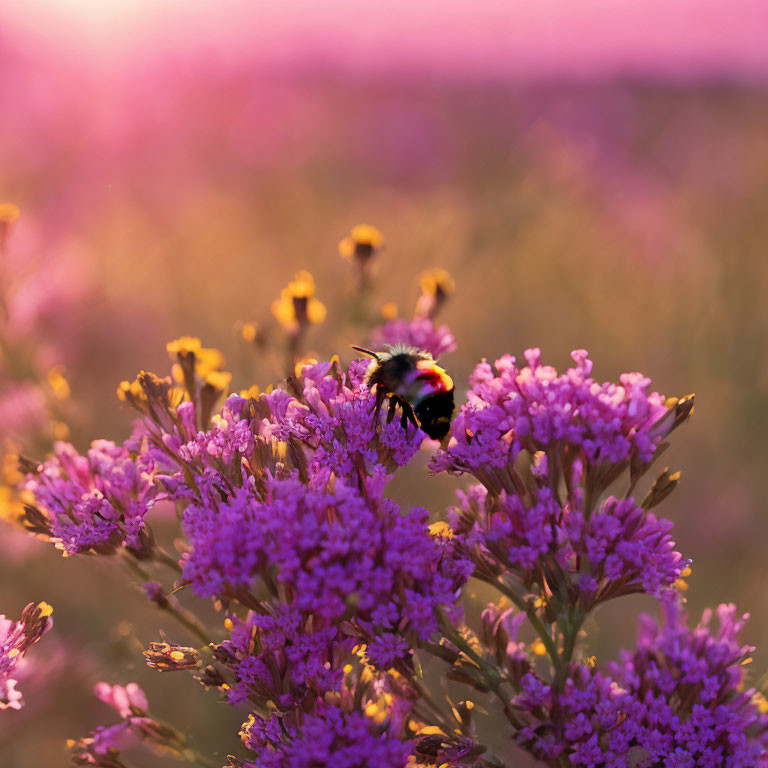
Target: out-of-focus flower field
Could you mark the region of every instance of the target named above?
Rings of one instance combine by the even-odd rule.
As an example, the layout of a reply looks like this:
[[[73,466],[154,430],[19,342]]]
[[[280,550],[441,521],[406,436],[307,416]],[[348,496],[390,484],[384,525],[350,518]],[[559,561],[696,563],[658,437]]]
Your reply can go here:
[[[564,369],[571,349],[588,348],[600,379],[615,379],[623,370],[642,370],[662,393],[696,393],[696,412],[663,462],[683,475],[665,513],[674,520],[677,548],[693,561],[688,594],[690,613],[728,600],[752,614],[744,639],[755,646],[754,668],[768,670],[768,622],[765,489],[768,421],[768,88],[753,79],[612,77],[574,82],[562,77],[527,82],[478,74],[359,72],[311,64],[267,67],[248,56],[212,57],[203,44],[147,50],[126,63],[76,56],[68,46],[40,51],[11,26],[0,30],[0,199],[14,205],[1,209],[0,291],[15,308],[0,334],[0,451],[41,459],[54,438],[68,437],[82,452],[94,438],[125,439],[134,414],[117,400],[116,388],[142,369],[167,373],[166,342],[187,334],[224,353],[234,391],[275,381],[285,372],[271,305],[298,270],[309,270],[327,315],[307,332],[307,352],[320,359],[351,357],[350,345],[366,343],[354,321],[359,284],[337,245],[355,224],[374,224],[385,236],[365,294],[365,312],[379,318],[395,305],[407,317],[419,295],[419,273],[437,266],[450,272],[457,287],[439,316],[455,334],[458,349],[442,357],[463,402],[467,377],[477,361],[540,346],[548,362]],[[51,548],[10,530],[0,530],[0,611],[15,617],[33,599],[54,605],[56,626],[36,651],[43,665],[23,687],[26,707],[0,715],[0,764],[13,768],[66,764],[65,739],[82,735],[103,719],[103,706],[91,693],[96,680],[140,681],[160,713],[173,712],[203,751],[237,749],[238,717],[188,682],[182,693],[142,665],[141,650],[164,624],[116,569],[86,558],[63,558]],[[652,605],[636,597],[600,608],[589,635],[596,653],[610,657],[634,639],[634,612]],[[393,495],[436,511],[454,502],[454,485],[441,476],[426,482],[426,457],[405,469],[395,481]],[[171,764],[143,752],[144,766]],[[13,500],[0,496],[6,515],[13,518]]]

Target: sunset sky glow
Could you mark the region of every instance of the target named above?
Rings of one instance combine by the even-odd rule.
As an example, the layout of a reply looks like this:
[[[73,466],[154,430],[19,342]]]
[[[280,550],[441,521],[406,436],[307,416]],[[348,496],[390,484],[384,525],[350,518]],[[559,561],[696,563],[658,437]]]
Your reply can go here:
[[[401,71],[508,78],[648,76],[696,79],[704,77],[764,80],[768,74],[768,0],[491,0],[419,0],[287,0],[283,2],[248,0],[6,0],[0,31],[18,33],[68,54],[92,57],[105,64],[124,61],[147,47],[172,51],[198,46],[220,59],[248,54],[268,64],[295,66],[311,62],[354,72]]]

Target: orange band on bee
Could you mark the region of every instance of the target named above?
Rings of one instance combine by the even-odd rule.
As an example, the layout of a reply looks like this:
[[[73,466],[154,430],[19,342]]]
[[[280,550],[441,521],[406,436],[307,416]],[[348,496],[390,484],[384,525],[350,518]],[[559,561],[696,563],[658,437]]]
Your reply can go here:
[[[423,372],[419,378],[431,379],[439,383],[441,389],[448,391],[454,388],[454,384],[452,379],[443,368],[439,366],[432,360],[421,360],[416,364],[417,369]]]

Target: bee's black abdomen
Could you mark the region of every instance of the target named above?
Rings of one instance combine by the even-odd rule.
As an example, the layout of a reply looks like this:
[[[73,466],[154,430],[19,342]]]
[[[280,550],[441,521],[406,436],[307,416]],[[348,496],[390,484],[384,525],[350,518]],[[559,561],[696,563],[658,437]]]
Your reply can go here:
[[[442,440],[447,434],[450,428],[451,419],[454,409],[454,390],[452,389],[446,392],[430,395],[419,403],[414,410],[421,428],[431,439]]]

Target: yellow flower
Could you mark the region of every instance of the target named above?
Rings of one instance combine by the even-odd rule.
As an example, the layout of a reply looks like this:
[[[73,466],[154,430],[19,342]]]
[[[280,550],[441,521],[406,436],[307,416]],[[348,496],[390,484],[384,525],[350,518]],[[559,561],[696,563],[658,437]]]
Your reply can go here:
[[[379,250],[384,245],[383,235],[379,229],[370,225],[361,224],[353,227],[349,235],[340,241],[339,246],[339,251],[342,257],[350,261],[355,258],[361,261],[365,262]]]
[[[185,355],[190,353],[197,353],[201,348],[201,340],[195,337],[183,336],[166,344],[166,347],[172,362],[180,355]]]
[[[54,420],[51,423],[51,431],[55,440],[60,441],[69,439],[70,435],[70,428],[65,422]]]
[[[17,206],[11,203],[0,203],[0,251],[4,250],[13,224],[18,219],[20,212]]]
[[[23,477],[18,465],[19,459],[18,455],[9,442],[6,442],[6,452],[3,453],[2,460],[0,467],[0,482],[10,485],[15,485],[21,481]]]
[[[256,339],[257,331],[255,324],[251,323],[245,323],[242,327],[241,331],[242,339],[248,342],[252,342]]]
[[[438,313],[445,302],[455,289],[455,282],[451,275],[445,270],[440,268],[436,268],[423,272],[420,276],[419,280],[422,293],[417,301],[415,312],[416,317],[432,318]]]
[[[171,375],[174,381],[179,384],[184,384],[184,369],[178,363],[174,363],[171,368]]]
[[[57,366],[48,371],[48,382],[52,390],[55,397],[59,399],[67,399],[71,393],[69,385],[67,380],[63,374],[64,368],[63,366]]]
[[[239,327],[240,335],[245,342],[256,346],[262,348],[266,346],[268,339],[267,331],[259,322],[252,321],[243,323]]]
[[[692,570],[690,567],[686,567],[680,574],[680,577],[674,582],[673,586],[679,591],[684,592],[688,590],[689,586],[686,579],[692,575]]]
[[[172,364],[172,375],[175,381],[182,383],[187,381],[186,376],[190,376],[190,386],[192,383],[193,373],[204,379],[211,373],[219,371],[225,365],[225,359],[222,353],[216,348],[203,348],[199,338],[185,336],[170,342],[166,346]]]
[[[295,274],[294,278],[286,288],[282,289],[280,299],[274,301],[271,307],[272,314],[283,327],[293,330],[312,324],[319,324],[323,322],[326,316],[326,308],[315,296],[315,284],[313,276],[304,269]]]
[[[146,407],[149,399],[147,394],[149,390],[153,399],[159,398],[174,408],[183,401],[185,393],[182,388],[170,386],[170,379],[160,379],[153,374],[142,371],[133,382],[125,380],[120,383],[117,389],[117,396],[119,400],[143,411]]]
[[[15,495],[12,488],[4,485],[0,487],[0,520],[13,523],[18,520],[22,512],[22,508]]]
[[[199,376],[206,378],[209,374],[220,370],[225,363],[225,359],[222,353],[217,348],[199,348],[196,353],[196,371]]]
[[[205,376],[205,384],[218,391],[224,392],[228,391],[232,378],[232,374],[228,372],[212,371]]]
[[[318,361],[316,358],[308,357],[301,357],[296,361],[295,366],[295,374],[298,378],[301,376],[305,367],[309,366],[316,365]]]
[[[398,305],[394,302],[387,302],[382,306],[381,311],[381,315],[384,320],[395,320],[398,316]]]
[[[752,697],[751,701],[753,705],[755,705],[760,713],[764,714],[768,713],[768,702],[763,694],[759,692],[755,692]]]
[[[20,216],[20,208],[14,204],[9,202],[4,203],[0,203],[0,225],[4,224],[8,225],[14,223]]]
[[[431,524],[428,529],[430,534],[438,538],[453,538],[454,534],[453,530],[447,522],[443,521],[438,521]]]
[[[531,648],[534,654],[540,656],[546,654],[546,648],[543,642],[540,638],[536,638],[532,644]]]
[[[137,378],[132,382],[125,380],[120,383],[117,389],[117,398],[123,402],[141,401],[146,399],[141,385],[138,378]]]
[[[249,714],[247,719],[242,725],[238,735],[240,736],[243,741],[247,743],[247,741],[250,735],[250,731],[256,723],[255,718],[253,714]],[[222,688],[225,686],[221,686]]]
[[[421,290],[423,294],[431,297],[436,297],[441,294],[445,296],[452,294],[455,290],[455,281],[447,270],[440,268],[435,268],[421,273],[419,279]]]

